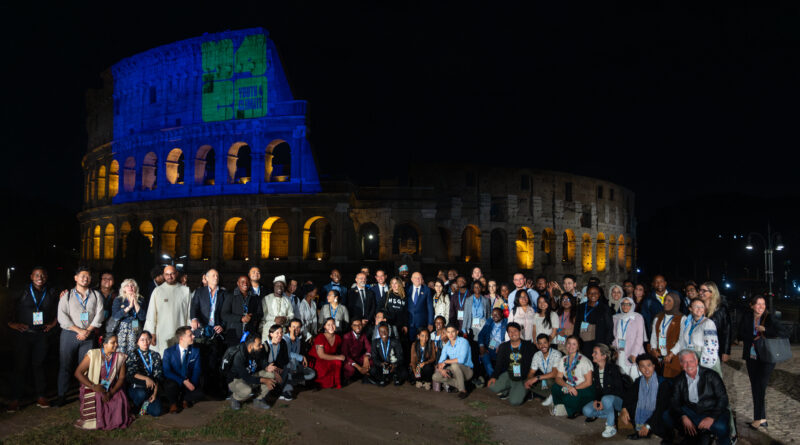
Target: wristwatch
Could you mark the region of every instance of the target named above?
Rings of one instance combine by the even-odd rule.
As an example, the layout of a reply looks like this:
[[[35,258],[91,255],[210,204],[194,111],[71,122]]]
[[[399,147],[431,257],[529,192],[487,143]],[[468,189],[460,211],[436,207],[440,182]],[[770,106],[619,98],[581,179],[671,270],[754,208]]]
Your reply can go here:
[[[644,424],[643,426],[647,428],[649,432],[651,429],[651,428],[649,424]]]

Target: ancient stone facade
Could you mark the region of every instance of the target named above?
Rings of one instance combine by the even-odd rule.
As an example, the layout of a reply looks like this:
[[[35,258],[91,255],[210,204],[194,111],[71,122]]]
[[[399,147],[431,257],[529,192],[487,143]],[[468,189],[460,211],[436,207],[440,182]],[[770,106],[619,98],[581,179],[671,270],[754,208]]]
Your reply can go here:
[[[635,263],[634,195],[630,191],[606,181],[564,173],[519,167],[511,169],[486,168],[478,165],[448,166],[449,175],[442,175],[439,166],[412,166],[409,186],[361,187],[345,182],[319,183],[316,165],[305,134],[306,103],[293,99],[273,44],[263,28],[208,35],[160,47],[122,61],[103,74],[105,88],[87,93],[89,149],[82,162],[85,175],[84,211],[80,213],[82,258],[97,267],[110,268],[115,260],[127,256],[129,234],[136,231],[146,238],[155,260],[177,262],[192,273],[216,267],[224,271],[241,272],[256,264],[269,271],[314,275],[335,266],[354,269],[363,263],[391,267],[406,262],[427,272],[456,263],[464,271],[474,264],[501,275],[521,269],[532,274],[598,276],[605,282],[620,281],[629,275]]]

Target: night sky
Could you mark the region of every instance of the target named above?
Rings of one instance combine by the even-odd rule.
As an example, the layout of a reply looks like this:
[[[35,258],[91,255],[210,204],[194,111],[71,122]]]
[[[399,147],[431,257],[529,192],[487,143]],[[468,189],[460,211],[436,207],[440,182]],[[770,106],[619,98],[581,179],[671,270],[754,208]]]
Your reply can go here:
[[[86,150],[84,91],[99,84],[99,73],[117,61],[156,46],[210,32],[264,26],[276,44],[296,98],[309,100],[309,136],[323,175],[333,179],[343,172],[358,183],[375,183],[377,176],[403,178],[409,163],[466,161],[567,171],[608,179],[636,192],[640,265],[681,273],[674,263],[710,255],[716,261],[747,261],[739,243],[722,249],[716,236],[765,230],[767,221],[784,234],[788,249],[781,262],[800,249],[794,222],[798,216],[798,122],[800,103],[800,12],[794,3],[767,8],[682,6],[672,4],[644,5],[602,2],[585,5],[499,6],[476,2],[436,6],[428,2],[351,6],[335,2],[228,3],[197,1],[165,10],[136,3],[138,9],[123,11],[96,6],[49,8],[41,4],[0,6],[4,46],[2,119],[4,124],[4,173],[0,176],[1,204],[5,210],[0,266],[41,261],[41,257],[78,246],[76,213],[80,210],[83,184],[80,162]]]

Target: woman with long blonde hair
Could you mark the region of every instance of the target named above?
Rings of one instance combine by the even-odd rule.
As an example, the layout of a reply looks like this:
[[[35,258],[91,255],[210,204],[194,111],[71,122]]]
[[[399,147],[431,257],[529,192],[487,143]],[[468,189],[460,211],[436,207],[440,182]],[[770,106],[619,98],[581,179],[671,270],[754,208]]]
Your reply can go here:
[[[114,332],[118,333],[118,352],[128,355],[134,352],[137,348],[138,337],[142,330],[146,319],[147,309],[144,305],[144,300],[143,296],[139,294],[139,287],[135,280],[128,278],[121,283],[119,295],[115,298],[112,307],[111,316],[117,326]]]
[[[730,359],[731,337],[731,324],[730,317],[726,303],[722,297],[716,284],[711,281],[707,281],[699,286],[699,294],[706,306],[706,316],[713,321],[716,326],[719,345],[718,354],[722,362],[726,362]]]

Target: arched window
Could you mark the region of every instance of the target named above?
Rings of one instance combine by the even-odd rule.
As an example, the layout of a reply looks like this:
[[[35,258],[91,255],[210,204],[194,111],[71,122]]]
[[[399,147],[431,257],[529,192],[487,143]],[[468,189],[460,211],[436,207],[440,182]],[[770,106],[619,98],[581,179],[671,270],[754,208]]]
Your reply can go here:
[[[596,255],[597,271],[602,272],[606,270],[607,247],[604,233],[598,233],[596,244]]]
[[[125,162],[124,166],[123,179],[123,189],[127,192],[131,192],[135,190],[136,176],[136,162],[134,157],[128,157]]]
[[[119,163],[115,160],[113,160],[110,165],[109,180],[109,198],[113,198],[117,195],[119,186]]]
[[[150,152],[145,155],[142,168],[142,190],[155,190],[157,183],[157,156],[154,152]]]
[[[87,205],[90,199],[90,193],[91,187],[90,174],[85,174],[84,201]]]
[[[261,239],[261,258],[283,259],[288,258],[289,248],[289,227],[287,222],[283,219],[279,217],[270,217],[262,224]]]
[[[98,225],[96,225],[93,232],[93,256],[92,254],[93,259],[98,260],[101,258],[101,227]]]
[[[154,229],[152,223],[146,220],[139,225],[139,229],[140,233],[148,239],[151,249],[153,246],[153,237]]]
[[[215,185],[215,166],[216,162],[214,149],[208,145],[203,145],[198,149],[195,160],[195,184],[200,185]]]
[[[285,182],[289,181],[291,172],[291,149],[288,143],[282,140],[274,140],[267,146],[265,160],[265,182]]]
[[[552,228],[545,228],[542,232],[541,246],[541,250],[542,256],[541,263],[546,266],[554,264],[555,251],[556,242],[556,238],[555,233]]]
[[[120,237],[122,253],[122,257],[124,258],[127,256],[128,236],[132,229],[129,222],[126,221],[121,224],[120,229]]]
[[[114,259],[115,239],[115,230],[114,225],[110,223],[106,225],[104,232],[104,252],[103,259],[110,260]]]
[[[93,201],[97,199],[97,191],[96,187],[97,179],[97,172],[93,170],[90,174],[90,200],[92,200]]]
[[[378,260],[380,255],[380,232],[378,226],[373,223],[363,223],[359,228],[359,237],[362,259],[367,260]]]
[[[475,262],[480,261],[481,247],[481,232],[475,225],[469,225],[462,231],[461,252],[462,260],[466,262]]]
[[[249,260],[248,251],[249,246],[248,239],[248,230],[246,222],[241,218],[235,217],[228,220],[225,224],[223,235],[223,258],[227,260]]]
[[[86,234],[85,238],[84,251],[84,259],[88,260],[92,258],[92,254],[93,228],[89,227]]]
[[[180,250],[179,224],[175,219],[171,219],[163,224],[160,236],[161,251],[169,255],[174,259]]]
[[[329,222],[326,218],[320,216],[316,216],[308,219],[304,225],[303,240],[303,258],[309,260],[324,260],[328,259],[331,253],[330,249],[331,245],[331,226]]]
[[[210,227],[210,223],[206,219],[200,218],[194,222],[191,229],[190,242],[190,259],[197,260],[209,260],[212,254],[212,235]]]
[[[419,254],[419,232],[413,225],[407,223],[396,225],[394,229],[392,252],[395,255],[415,255]]]
[[[167,156],[166,167],[166,175],[168,183],[173,184],[184,184],[184,156],[182,150],[179,148],[173,148]]]
[[[491,267],[496,269],[505,267],[507,259],[505,254],[507,238],[506,232],[503,229],[497,228],[492,230],[490,237],[490,263]]]
[[[582,239],[582,270],[584,273],[592,271],[592,250],[591,239],[590,234],[584,233]]]
[[[566,264],[575,264],[575,237],[574,232],[570,229],[566,229],[563,234],[562,247],[562,262]]]
[[[627,272],[631,272],[632,268],[633,249],[632,240],[626,238],[625,249],[625,267]]]
[[[626,264],[625,241],[624,235],[620,235],[618,239],[617,248],[617,257],[618,265],[621,269]]]
[[[97,171],[97,190],[96,194],[98,199],[105,199],[106,193],[106,166],[100,166]]]
[[[609,254],[608,256],[609,264],[612,270],[616,270],[617,264],[618,264],[617,259],[617,244],[615,236],[613,234],[609,236],[608,244],[608,248]]]
[[[228,153],[228,158],[227,163],[229,178],[229,183],[234,184],[245,184],[251,181],[251,153],[250,148],[245,142],[238,142],[232,145]]]
[[[534,265],[534,235],[532,230],[528,227],[523,226],[518,231],[516,245],[517,267],[521,269],[533,269]]]

